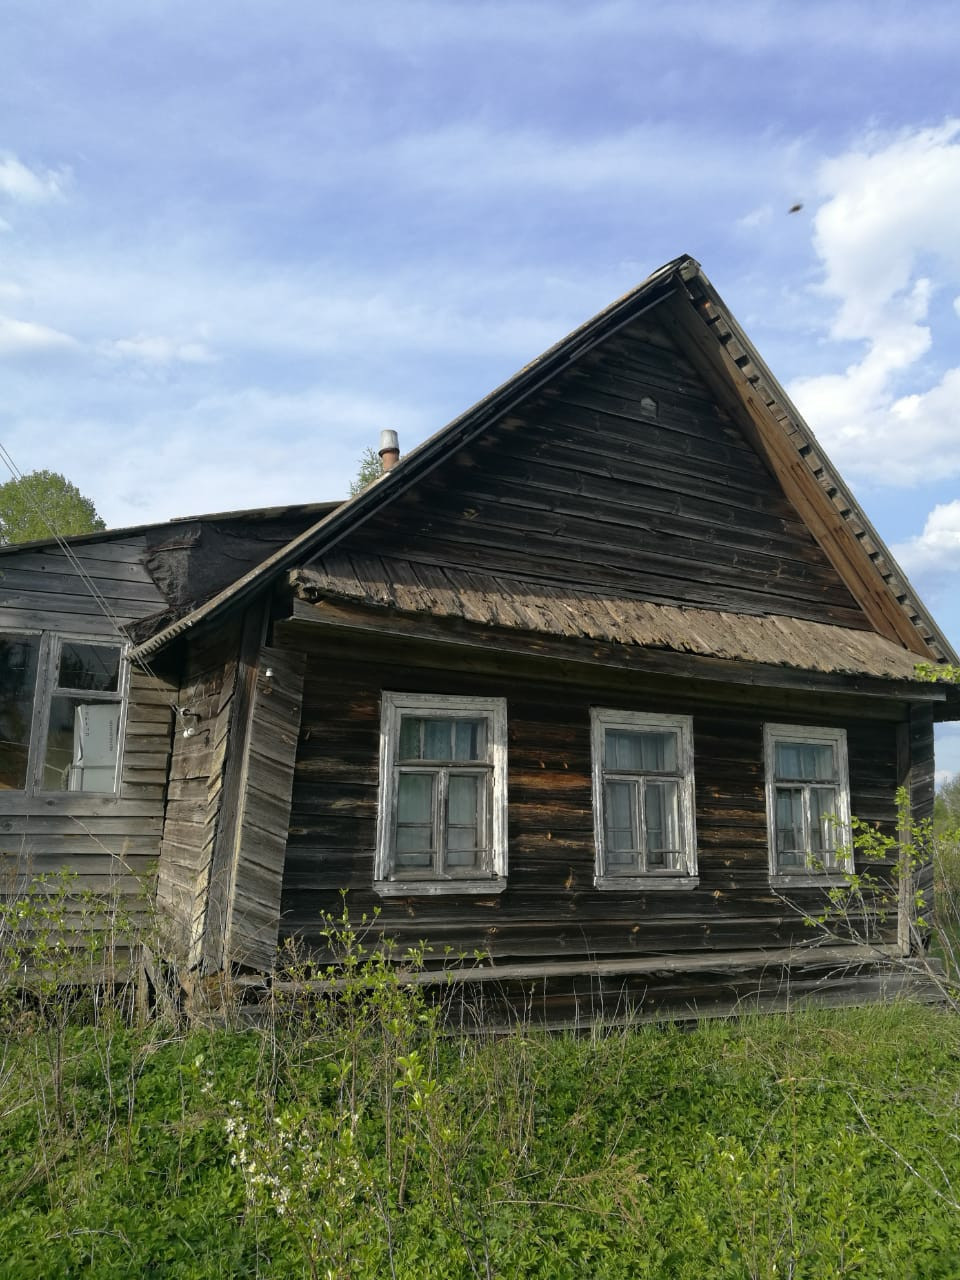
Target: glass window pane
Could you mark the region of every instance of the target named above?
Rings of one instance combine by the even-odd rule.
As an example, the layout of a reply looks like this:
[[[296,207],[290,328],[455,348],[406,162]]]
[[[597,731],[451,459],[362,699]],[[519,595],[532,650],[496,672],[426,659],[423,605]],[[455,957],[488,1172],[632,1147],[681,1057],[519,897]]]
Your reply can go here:
[[[837,842],[837,793],[835,788],[814,787],[810,789],[810,835],[811,853],[822,854],[835,849]]]
[[[453,722],[449,719],[423,719],[424,730],[423,737],[423,760],[448,761],[452,759],[452,749],[451,745]]]
[[[639,773],[648,771],[661,772],[677,772],[677,735],[672,732],[641,732],[607,729],[605,735],[605,768]]]
[[[427,773],[400,773],[398,783],[397,818],[399,823],[422,823],[433,824],[433,802],[435,775]]]
[[[397,869],[431,868],[433,864],[432,828],[410,826],[398,828],[397,833],[395,865]]]
[[[116,692],[119,686],[121,651],[118,646],[105,645],[64,640],[61,644],[58,677],[58,686],[64,689]]]
[[[486,724],[484,720],[455,720],[454,725],[454,748],[453,759],[457,761],[478,761],[486,758],[485,737]]]
[[[41,786],[45,790],[111,793],[115,790],[122,704],[111,702],[84,703],[80,697],[56,696],[51,701],[47,742]]]
[[[5,634],[0,637],[0,789],[22,790],[26,787],[28,757],[40,638],[36,636]]]
[[[778,788],[776,790],[776,848],[778,864],[785,866],[803,865],[805,861],[805,852],[803,847],[802,792],[800,788]]]
[[[639,848],[638,837],[637,785],[631,782],[609,781],[605,785],[605,817],[607,860],[609,864],[635,864]]]
[[[820,780],[829,781],[836,779],[836,771],[833,745],[827,744],[777,742],[775,767],[777,779],[804,781]]]
[[[451,826],[476,826],[478,822],[478,813],[481,778],[474,774],[463,775],[451,772],[448,787],[448,821]]]
[[[679,788],[677,782],[648,782],[645,787],[645,832],[648,865],[654,867],[671,867],[677,865],[679,850]]]
[[[403,716],[401,722],[398,749],[398,759],[402,761],[407,760],[416,760],[422,758],[421,746],[422,726],[422,721],[419,717]]]
[[[451,773],[448,782],[448,823],[446,835],[447,862],[450,867],[476,866],[480,843],[481,813],[481,796],[485,793],[486,779],[475,775],[460,775]]]

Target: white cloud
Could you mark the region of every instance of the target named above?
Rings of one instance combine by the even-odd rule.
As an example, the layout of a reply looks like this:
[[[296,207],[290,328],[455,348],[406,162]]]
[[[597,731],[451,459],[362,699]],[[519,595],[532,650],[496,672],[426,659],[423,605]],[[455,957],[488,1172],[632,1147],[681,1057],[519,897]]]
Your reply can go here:
[[[960,499],[934,506],[927,518],[922,533],[892,548],[893,553],[907,572],[920,574],[943,573],[960,573]],[[958,378],[958,393],[960,393],[960,378]]]
[[[163,336],[147,336],[141,335],[134,338],[113,340],[102,344],[100,349],[108,356],[130,359],[150,365],[164,366],[175,363],[206,364],[215,362],[216,357],[204,343],[196,341],[179,341]]]
[[[61,198],[70,173],[66,170],[48,170],[28,167],[13,154],[5,153],[0,156],[0,195],[17,202],[32,204],[43,203]]]
[[[815,246],[825,272],[818,292],[836,305],[829,336],[836,341],[866,343],[866,353],[839,373],[797,380],[790,389],[799,407],[843,470],[883,484],[910,485],[930,479],[934,469],[939,479],[960,473],[960,368],[943,366],[942,350],[953,356],[957,344],[955,332],[938,339],[931,326],[930,310],[938,289],[960,285],[960,241],[956,235],[956,212],[960,205],[960,120],[952,120],[937,128],[902,133],[891,139],[873,138],[863,147],[826,162],[820,174],[821,190],[827,197],[815,217]],[[920,386],[909,390],[907,377]]]
[[[47,326],[0,315],[0,356],[7,355],[33,354],[54,350],[74,349],[79,345],[74,338],[63,332]]]
[[[418,410],[384,396],[310,387],[298,392],[278,393],[253,385],[237,391],[205,395],[173,407],[166,402],[127,421],[119,448],[115,424],[90,414],[83,417],[38,414],[10,424],[4,441],[22,469],[58,469],[94,500],[97,509],[112,528],[204,512],[344,498],[364,447],[377,444],[382,426],[398,429],[404,453],[436,425]]]

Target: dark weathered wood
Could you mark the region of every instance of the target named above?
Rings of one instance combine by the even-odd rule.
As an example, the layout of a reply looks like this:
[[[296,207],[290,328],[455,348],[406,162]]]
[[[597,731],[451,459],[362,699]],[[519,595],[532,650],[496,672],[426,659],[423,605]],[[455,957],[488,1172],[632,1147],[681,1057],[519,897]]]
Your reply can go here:
[[[190,965],[197,964],[207,915],[211,857],[222,803],[223,759],[237,672],[238,635],[225,628],[214,636],[200,637],[187,649],[178,696],[178,706],[195,714],[179,720],[175,727],[159,870],[158,903],[168,923],[171,945],[179,959]]]
[[[384,548],[415,563],[468,567],[593,588],[626,591],[644,599],[751,613],[774,613],[868,629],[870,624],[839,573],[804,526],[797,511],[729,415],[718,408],[715,394],[684,361],[681,380],[666,390],[679,361],[667,344],[654,348],[643,342],[647,372],[625,365],[621,349],[632,340],[623,334],[618,349],[600,347],[438,466],[417,487],[367,521],[339,550],[375,554]],[[657,400],[658,416],[653,420],[640,404],[646,395]]]
[[[751,386],[748,374],[737,363],[729,344],[720,343],[710,334],[706,316],[698,317],[689,306],[674,306],[668,301],[660,310],[666,327],[688,350],[721,403],[738,416],[809,529],[876,630],[929,660],[936,656],[907,617],[898,600],[868,560],[847,523],[825,498],[812,472],[787,438],[767,405]]]
[[[700,885],[695,891],[609,894],[593,888],[594,844],[589,755],[589,708],[598,698],[587,689],[543,682],[504,671],[488,675],[469,670],[443,671],[401,664],[397,648],[367,663],[339,653],[333,661],[320,632],[310,646],[283,887],[281,938],[295,933],[319,946],[322,913],[338,914],[341,889],[347,889],[351,915],[380,911],[376,926],[404,947],[425,939],[436,957],[479,950],[501,961],[552,957],[578,963],[588,957],[718,954],[729,948],[783,947],[810,940],[802,915],[823,905],[823,889],[797,889],[790,905],[769,887],[762,745],[763,717],[751,703],[752,693],[730,686],[707,708],[690,682],[659,677],[627,681],[605,706],[693,714]],[[507,890],[498,896],[379,899],[372,889],[378,782],[379,695],[382,689],[506,696],[508,707],[509,869]],[[802,706],[803,694],[768,691],[767,719],[847,728],[854,811],[891,830],[898,713],[890,703],[887,720],[860,721],[848,699],[846,715],[829,714],[830,701]]]
[[[596,643],[585,645],[551,635],[531,636],[458,624],[455,619],[412,618],[393,613],[380,616],[355,606],[325,600],[312,605],[294,600],[292,621],[285,624],[285,633],[303,643],[310,627],[353,631],[359,635],[403,637],[476,653],[493,652],[504,656],[521,655],[549,660],[563,659],[607,670],[615,668],[730,684],[865,694],[887,699],[912,697],[941,701],[946,696],[933,684],[924,687],[893,680],[798,670],[742,661],[733,662],[694,654],[679,654],[652,648]]]
[[[290,806],[300,722],[305,656],[265,646],[260,650],[250,708],[244,767],[242,775],[233,873],[224,943],[225,953],[231,963],[267,970],[273,967],[276,951],[285,856],[290,822]]]

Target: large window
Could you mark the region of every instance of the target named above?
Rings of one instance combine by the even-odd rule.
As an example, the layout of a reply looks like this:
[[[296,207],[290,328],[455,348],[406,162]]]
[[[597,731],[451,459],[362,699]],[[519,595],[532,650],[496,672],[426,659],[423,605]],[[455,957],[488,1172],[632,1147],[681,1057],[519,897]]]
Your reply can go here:
[[[776,883],[795,884],[804,879],[814,884],[831,875],[842,875],[849,863],[850,809],[845,731],[838,729],[768,724],[764,731],[768,826],[772,876]]]
[[[487,893],[501,890],[506,884],[506,705],[503,699],[384,693],[382,699],[378,841],[375,876],[377,890],[384,894],[454,892]]]
[[[0,790],[24,792],[72,792],[115,793],[118,783],[125,672],[122,645],[83,638],[73,638],[52,633],[0,633]]]
[[[689,717],[666,716],[593,708],[591,714],[595,834],[597,850],[595,885],[602,889],[642,888],[647,889],[692,888],[696,885],[692,723]]]

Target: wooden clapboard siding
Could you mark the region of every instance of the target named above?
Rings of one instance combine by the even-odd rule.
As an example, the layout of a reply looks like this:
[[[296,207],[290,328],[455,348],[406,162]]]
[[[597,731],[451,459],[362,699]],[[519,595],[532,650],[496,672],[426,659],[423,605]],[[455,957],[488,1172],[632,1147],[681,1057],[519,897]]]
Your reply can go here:
[[[592,351],[465,447],[443,460],[417,484],[338,544],[338,551],[389,555],[416,563],[472,569],[598,591],[609,589],[651,601],[758,614],[777,614],[866,630],[871,624],[763,461],[677,348],[656,325],[653,312]],[[645,396],[657,401],[655,418],[642,405]]]
[[[60,548],[40,548],[8,553],[0,559],[0,630],[45,629],[115,638],[117,634],[114,618],[120,625],[140,620],[165,608],[168,602],[146,569],[147,539],[142,535],[116,541],[75,544],[69,559]],[[108,612],[104,611],[83,575],[91,580],[96,591],[104,598]],[[82,575],[73,560],[84,570]]]
[[[281,936],[300,935],[319,945],[321,915],[338,912],[341,889],[348,889],[348,908],[354,917],[380,909],[376,927],[407,945],[425,938],[438,957],[481,950],[500,960],[699,954],[730,949],[783,947],[810,939],[802,913],[823,903],[822,890],[797,889],[789,906],[769,885],[762,743],[764,720],[841,726],[847,730],[853,812],[892,833],[895,829],[894,793],[897,783],[897,726],[904,710],[891,702],[886,720],[874,704],[869,718],[858,718],[851,698],[831,713],[832,700],[767,690],[762,713],[755,704],[753,691],[731,687],[705,705],[688,682],[635,675],[628,680],[611,673],[601,694],[576,682],[512,673],[505,657],[498,675],[414,665],[385,647],[369,661],[330,655],[319,638],[312,645],[300,629],[296,641],[309,650],[281,910]],[[508,711],[509,867],[507,890],[496,896],[379,899],[372,887],[377,802],[380,690],[506,696]],[[693,715],[700,884],[695,890],[609,893],[595,890],[589,735],[590,705]]]
[[[300,721],[305,657],[300,654],[263,646],[258,656],[256,680],[252,690],[239,797],[239,809],[223,952],[232,963],[270,970],[275,959],[294,770]]]
[[[164,793],[170,749],[171,704],[175,697],[175,686],[163,677],[136,669],[131,672],[119,795],[115,797],[79,793],[42,796],[27,804],[22,796],[0,795],[0,893],[22,892],[34,877],[65,871],[70,873],[79,889],[92,891],[102,900],[103,908],[92,915],[93,923],[109,924],[111,903],[127,917],[146,918],[152,909],[163,819]]]
[[[175,728],[159,872],[158,903],[168,921],[173,946],[181,959],[194,964],[198,958],[207,917],[211,862],[222,805],[224,773],[238,672],[238,635],[227,627],[194,639],[187,651],[178,694],[178,705],[196,714],[179,721]],[[184,729],[192,727],[196,732],[186,735]]]

